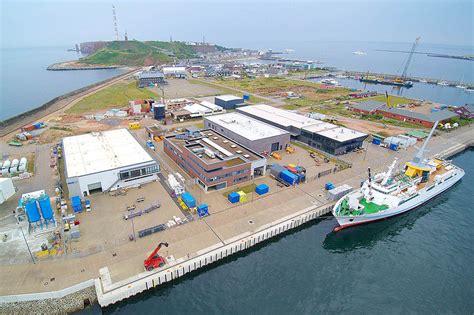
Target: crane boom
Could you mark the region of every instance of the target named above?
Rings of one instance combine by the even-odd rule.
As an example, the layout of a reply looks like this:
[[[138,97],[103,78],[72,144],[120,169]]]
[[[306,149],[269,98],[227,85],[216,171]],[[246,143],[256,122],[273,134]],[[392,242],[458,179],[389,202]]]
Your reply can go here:
[[[401,77],[403,81],[404,80],[405,80],[407,76],[407,72],[412,59],[413,55],[421,37],[418,37],[413,44],[410,52],[406,63]]]

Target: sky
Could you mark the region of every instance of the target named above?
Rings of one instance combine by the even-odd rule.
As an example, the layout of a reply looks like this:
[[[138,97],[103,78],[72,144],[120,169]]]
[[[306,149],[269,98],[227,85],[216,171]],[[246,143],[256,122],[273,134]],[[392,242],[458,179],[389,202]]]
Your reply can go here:
[[[115,39],[112,12],[112,3],[116,8],[120,37],[127,31],[130,38],[141,40],[169,40],[171,35],[174,40],[199,41],[205,36],[206,41],[234,47],[245,47],[253,44],[274,41],[330,41],[411,42],[420,35],[424,43],[473,46],[474,14],[474,1],[441,0],[423,1],[416,0],[330,1],[273,1],[241,0],[187,1],[183,0],[171,1],[44,1],[0,0],[1,48],[53,46],[72,46],[76,43],[98,40],[111,40]]]

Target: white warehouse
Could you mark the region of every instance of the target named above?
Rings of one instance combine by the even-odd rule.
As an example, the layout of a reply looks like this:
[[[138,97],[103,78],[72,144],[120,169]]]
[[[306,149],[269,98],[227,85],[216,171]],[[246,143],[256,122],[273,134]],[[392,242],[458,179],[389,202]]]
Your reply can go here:
[[[70,197],[77,195],[83,197],[95,193],[108,191],[134,185],[141,184],[157,180],[157,174],[159,170],[159,165],[134,138],[127,129],[119,129],[101,132],[97,132],[63,138],[63,154],[65,161],[65,175]]]
[[[263,154],[269,154],[272,152],[283,150],[287,147],[290,141],[290,133],[286,131],[258,120],[242,114],[236,113],[228,113],[224,114],[204,117],[204,122],[205,128],[212,129],[246,147],[256,152]]]

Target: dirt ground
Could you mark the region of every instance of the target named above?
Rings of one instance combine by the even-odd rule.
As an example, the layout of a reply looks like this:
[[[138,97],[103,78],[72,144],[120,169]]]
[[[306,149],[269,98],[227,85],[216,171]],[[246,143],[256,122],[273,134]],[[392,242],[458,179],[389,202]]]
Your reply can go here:
[[[375,133],[380,133],[382,132],[390,136],[403,134],[410,130],[406,128],[395,126],[382,124],[377,122],[356,119],[347,117],[339,116],[337,118],[339,122],[345,125],[346,127],[354,129],[358,131],[363,132],[368,134]]]
[[[187,80],[183,79],[167,79],[168,84],[164,86],[163,91],[164,89],[165,98],[168,99],[188,97],[201,97],[205,96],[222,94],[223,92],[221,90],[204,85],[196,83],[191,83]],[[148,87],[148,89],[157,94],[162,96],[162,93],[160,89],[156,87]]]

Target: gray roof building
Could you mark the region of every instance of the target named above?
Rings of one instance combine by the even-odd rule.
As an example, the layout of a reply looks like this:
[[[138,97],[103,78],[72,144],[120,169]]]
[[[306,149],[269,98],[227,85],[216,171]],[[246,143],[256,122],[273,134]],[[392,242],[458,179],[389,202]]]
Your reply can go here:
[[[458,116],[456,113],[447,110],[443,110],[426,114],[415,112],[410,111],[397,108],[382,108],[378,111],[404,116],[415,119],[431,122],[442,121]]]
[[[361,111],[372,112],[385,106],[385,103],[383,102],[373,100],[369,100],[350,106],[354,109]]]

